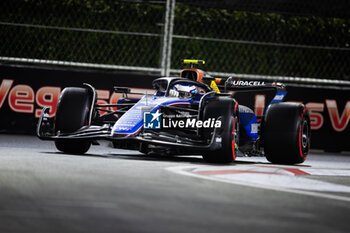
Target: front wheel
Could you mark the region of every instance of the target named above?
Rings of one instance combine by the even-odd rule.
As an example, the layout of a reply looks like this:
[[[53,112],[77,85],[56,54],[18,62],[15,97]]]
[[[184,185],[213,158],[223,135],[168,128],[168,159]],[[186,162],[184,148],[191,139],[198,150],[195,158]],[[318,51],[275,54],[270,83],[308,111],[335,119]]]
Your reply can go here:
[[[64,89],[59,99],[57,107],[55,122],[55,129],[56,135],[63,134],[68,134],[73,132],[88,124],[89,118],[89,114],[91,109],[92,101],[92,96],[88,89],[75,87],[70,87]],[[61,139],[55,141],[56,148],[60,151],[66,153],[79,154],[83,154],[88,151],[91,145],[91,140],[69,139]]]
[[[236,154],[238,142],[239,119],[237,114],[238,104],[234,99],[226,97],[217,97],[209,100],[204,107],[203,112],[203,120],[206,120],[210,118],[221,119],[221,128],[216,129],[218,134],[221,138],[221,148],[217,150],[203,152],[203,159],[210,163],[230,163],[236,159]],[[211,136],[207,132],[205,137],[208,141]]]
[[[264,118],[263,131],[262,133],[263,137],[263,144],[265,155],[268,161],[273,163],[290,164],[296,164],[304,162],[308,154],[310,147],[310,139],[311,135],[310,124],[310,117],[307,110],[303,104],[291,103],[279,103],[277,104],[272,104],[267,110]]]

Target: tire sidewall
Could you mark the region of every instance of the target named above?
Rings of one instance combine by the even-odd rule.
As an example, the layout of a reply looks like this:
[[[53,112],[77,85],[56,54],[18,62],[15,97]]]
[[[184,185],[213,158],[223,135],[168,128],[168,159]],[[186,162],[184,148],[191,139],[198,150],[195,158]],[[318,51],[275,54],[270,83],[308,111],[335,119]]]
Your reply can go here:
[[[61,133],[67,134],[71,133],[89,124],[89,119],[90,113],[92,106],[92,96],[88,89],[84,88],[74,87],[68,87],[63,90],[58,102],[56,114],[54,127],[56,135],[63,134]],[[56,148],[61,151],[65,153],[78,154],[84,154],[90,148],[91,144],[91,140],[81,139],[61,139],[55,141]]]
[[[310,146],[310,137],[311,133],[310,128],[310,119],[309,114],[306,108],[303,104],[289,103],[279,103],[270,105],[265,114],[262,131],[262,138],[265,155],[268,161],[273,163],[288,164],[295,164],[304,162],[308,154]],[[307,143],[303,149],[302,144],[303,129],[307,129]]]
[[[238,103],[234,99],[226,97],[214,97],[207,102],[203,109],[203,120],[213,117],[221,120],[221,127],[217,129],[217,135],[221,137],[221,148],[217,150],[203,152],[203,157],[207,162],[214,163],[229,163],[235,160],[235,145],[234,136],[235,126],[235,122],[238,118],[236,112],[238,108]],[[211,134],[206,133],[206,139],[211,138]],[[213,132],[213,130],[210,131]]]

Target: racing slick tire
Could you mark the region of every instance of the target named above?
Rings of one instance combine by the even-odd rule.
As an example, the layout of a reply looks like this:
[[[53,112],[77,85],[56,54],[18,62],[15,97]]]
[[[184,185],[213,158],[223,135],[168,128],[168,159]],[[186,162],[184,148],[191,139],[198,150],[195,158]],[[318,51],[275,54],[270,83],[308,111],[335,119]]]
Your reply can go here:
[[[222,97],[218,96],[208,100],[203,109],[203,121],[204,121],[210,118],[221,119],[221,128],[217,128],[217,135],[221,136],[221,148],[216,150],[212,150],[203,152],[202,156],[205,161],[211,163],[230,163],[236,159],[236,153],[238,141],[238,131],[239,127],[238,108],[238,103],[234,99],[227,97]],[[208,142],[210,139],[213,131],[211,128],[209,132],[206,128],[204,131],[205,138]]]
[[[310,147],[310,117],[306,108],[303,104],[293,103],[277,103],[271,105],[267,110],[263,120],[262,138],[265,156],[270,163],[285,164],[296,164],[304,162],[308,154]]]
[[[56,135],[62,133],[71,133],[75,131],[88,124],[89,114],[92,101],[92,95],[90,94],[88,89],[75,87],[69,87],[64,89],[58,101],[55,122],[55,129]],[[91,141],[82,139],[62,139],[60,140],[56,140],[55,143],[57,149],[65,153],[78,154],[83,154],[88,151],[91,145]]]

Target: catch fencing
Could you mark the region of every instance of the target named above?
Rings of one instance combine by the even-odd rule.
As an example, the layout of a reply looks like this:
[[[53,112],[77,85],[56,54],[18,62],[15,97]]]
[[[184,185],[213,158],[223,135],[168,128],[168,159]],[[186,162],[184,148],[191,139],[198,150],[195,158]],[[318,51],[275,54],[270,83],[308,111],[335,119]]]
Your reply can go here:
[[[302,14],[260,10],[249,5],[250,1],[242,6],[213,4],[214,1],[187,1],[165,0],[161,1],[63,0],[1,0],[0,5],[0,63],[27,63],[42,65],[95,68],[95,69],[137,71],[153,74],[168,75],[178,73],[183,67],[182,58],[197,58],[206,60],[205,70],[216,76],[232,76],[245,79],[266,79],[270,80],[325,84],[350,85],[350,20],[347,16],[314,14],[307,10],[307,3],[297,5],[296,11],[302,12]]]

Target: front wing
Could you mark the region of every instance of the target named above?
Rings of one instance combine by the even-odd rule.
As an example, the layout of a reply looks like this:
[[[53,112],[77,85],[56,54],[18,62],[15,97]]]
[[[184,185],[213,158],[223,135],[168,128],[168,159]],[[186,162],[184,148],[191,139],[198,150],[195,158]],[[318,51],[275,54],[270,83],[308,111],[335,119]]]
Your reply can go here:
[[[90,126],[85,126],[71,133],[55,133],[52,121],[49,117],[49,108],[45,107],[42,111],[42,113],[37,125],[36,133],[39,138],[43,140],[51,140],[55,141],[60,140],[89,140],[93,141],[102,139],[103,140],[115,141],[126,140],[131,140],[169,147],[173,147],[193,150],[194,151],[199,151],[216,150],[222,148],[221,137],[217,133],[216,129],[214,129],[211,139],[209,143],[202,140],[196,140],[184,137],[178,137],[175,135],[167,135],[160,130],[156,132],[152,131],[139,132],[138,134],[132,134],[120,136],[121,135],[113,135],[111,125],[107,124],[100,126],[88,125]]]

